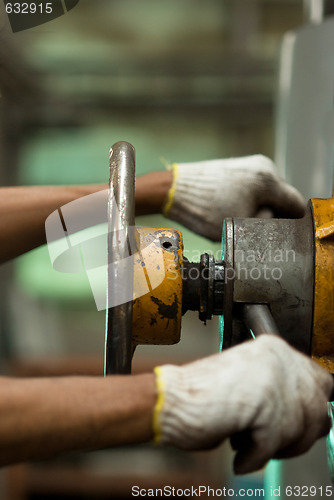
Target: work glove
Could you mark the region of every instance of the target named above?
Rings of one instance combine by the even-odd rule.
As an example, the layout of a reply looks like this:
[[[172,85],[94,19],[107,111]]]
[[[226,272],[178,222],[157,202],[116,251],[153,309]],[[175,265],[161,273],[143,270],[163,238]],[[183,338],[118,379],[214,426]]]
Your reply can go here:
[[[225,438],[230,437],[232,445],[237,451],[234,462],[234,471],[239,474],[252,472],[262,467],[270,458],[284,458],[297,455],[307,451],[318,438],[329,433],[329,419],[327,411],[327,401],[333,387],[333,381],[331,375],[309,358],[293,349],[281,338],[267,334],[220,353],[182,366],[167,365],[155,368],[157,393],[157,399],[153,419],[155,442],[188,450],[208,449],[221,443]]]
[[[300,193],[294,188],[278,177],[273,162],[268,158],[262,155],[189,163],[174,164],[169,167],[173,173],[173,182],[163,209],[164,215],[182,224],[192,230],[215,241],[219,241],[221,237],[223,219],[227,217],[255,217],[261,208],[270,207],[273,211],[275,216],[302,217],[305,211],[306,203]]]

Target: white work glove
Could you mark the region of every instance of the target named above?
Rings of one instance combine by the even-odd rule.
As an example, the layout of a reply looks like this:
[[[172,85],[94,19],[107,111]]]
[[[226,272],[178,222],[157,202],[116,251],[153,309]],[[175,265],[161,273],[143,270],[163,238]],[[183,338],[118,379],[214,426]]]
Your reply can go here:
[[[254,471],[262,467],[270,458],[284,458],[300,454],[308,450],[317,439],[329,432],[329,420],[327,410],[327,401],[333,387],[333,380],[330,374],[309,358],[293,349],[281,338],[268,334],[215,355],[181,366],[167,365],[155,368],[158,398],[154,412],[153,422],[155,442],[189,450],[207,449],[216,446],[228,437],[232,437],[232,445],[237,451],[234,463],[234,471],[240,474]]]
[[[173,183],[163,210],[164,215],[180,223],[198,233],[215,241],[219,241],[221,237],[223,219],[227,217],[255,217],[260,209],[264,207],[270,207],[273,211],[275,216],[288,216],[297,218],[303,216],[306,205],[305,200],[297,190],[278,177],[273,162],[268,158],[262,155],[188,163],[173,164],[171,168],[173,173]]]

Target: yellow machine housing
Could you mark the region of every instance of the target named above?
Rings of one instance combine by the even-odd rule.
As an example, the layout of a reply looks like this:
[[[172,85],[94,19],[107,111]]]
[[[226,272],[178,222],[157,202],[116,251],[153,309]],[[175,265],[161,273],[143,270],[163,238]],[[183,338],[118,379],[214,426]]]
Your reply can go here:
[[[134,344],[174,344],[180,340],[182,309],[182,275],[183,251],[182,236],[180,232],[173,229],[167,229],[137,228],[137,245],[140,250],[134,262],[134,295],[132,319],[132,339]]]
[[[315,234],[315,279],[314,302],[312,353],[313,358],[332,373],[334,373],[334,198],[327,199],[311,199],[313,211]]]

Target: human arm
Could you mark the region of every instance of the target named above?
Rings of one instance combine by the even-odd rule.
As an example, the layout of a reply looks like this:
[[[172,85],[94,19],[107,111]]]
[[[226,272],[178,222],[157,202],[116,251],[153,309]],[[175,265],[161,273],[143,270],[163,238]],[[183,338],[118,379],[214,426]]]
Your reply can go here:
[[[155,436],[155,440],[163,444],[191,450],[206,449],[220,444],[223,440],[232,436],[232,443],[238,451],[235,462],[235,472],[244,473],[261,468],[269,458],[294,456],[304,452],[320,437],[328,432],[329,426],[326,402],[333,388],[333,378],[313,361],[288,346],[285,341],[271,335],[264,335],[258,339],[206,358],[181,366],[165,365],[156,369],[155,373],[134,376],[86,377],[74,377],[27,379],[0,378],[0,466],[26,460],[45,458],[60,453],[78,450],[90,450],[149,441]]]
[[[301,217],[305,208],[305,202],[301,195],[277,176],[272,161],[261,155],[254,156],[174,165],[171,171],[151,172],[136,179],[136,215],[161,213],[206,237],[216,240],[220,240],[222,223],[224,217],[254,217],[262,207],[271,207],[276,215]],[[41,186],[7,187],[0,188],[0,263],[15,257],[45,243],[44,223],[48,216],[57,209],[78,198],[107,189],[107,184],[78,186]]]
[[[63,452],[98,449],[127,444],[148,441],[152,438],[152,412],[156,400],[154,374],[130,376],[94,377],[71,377],[28,379],[0,378],[0,466],[27,460],[46,458]]]
[[[81,197],[105,190],[106,194],[105,200],[107,204],[107,184],[97,184],[95,185],[69,186],[38,186],[4,187],[0,188],[0,263],[5,262],[45,243],[45,221],[50,214],[59,208]],[[161,212],[173,176],[169,171],[150,173],[138,178],[136,182],[136,215]]]

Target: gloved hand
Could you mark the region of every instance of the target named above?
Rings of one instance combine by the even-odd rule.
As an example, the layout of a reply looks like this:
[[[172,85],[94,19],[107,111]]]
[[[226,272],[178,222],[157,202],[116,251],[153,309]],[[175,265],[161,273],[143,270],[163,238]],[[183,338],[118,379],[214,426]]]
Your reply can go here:
[[[281,338],[268,334],[218,354],[181,366],[164,365],[155,369],[158,396],[153,419],[155,442],[190,450],[205,449],[216,446],[228,437],[232,437],[232,445],[237,451],[234,463],[235,472],[240,474],[254,471],[262,467],[271,458],[283,458],[300,454],[308,450],[317,439],[329,432],[329,420],[327,412],[327,401],[333,387],[332,377],[316,363],[291,347]]]
[[[180,223],[194,231],[217,242],[221,239],[222,222],[225,217],[255,217],[261,207],[272,207],[275,216],[301,217],[304,213],[306,205],[305,201],[299,192],[277,176],[273,162],[268,158],[262,155],[189,163],[172,164],[171,168],[173,173],[173,183],[163,209],[164,215]]]

